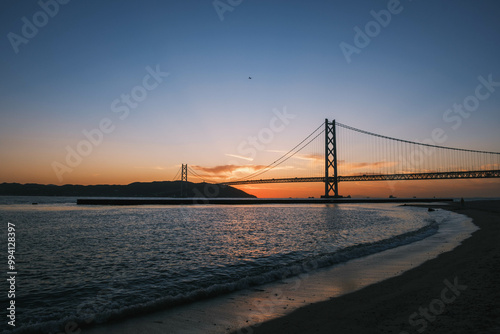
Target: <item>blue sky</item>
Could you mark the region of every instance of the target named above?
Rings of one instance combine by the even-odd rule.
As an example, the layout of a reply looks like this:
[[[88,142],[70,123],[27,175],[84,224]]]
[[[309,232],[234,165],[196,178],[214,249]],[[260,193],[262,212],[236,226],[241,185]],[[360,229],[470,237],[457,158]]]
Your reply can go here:
[[[58,4],[58,10],[26,44],[19,44],[17,54],[8,36],[10,32],[22,37],[23,16],[31,22],[42,8],[38,2],[6,0],[0,6],[1,55],[0,60],[0,159],[0,182],[79,183],[128,183],[172,178],[181,163],[210,167],[229,163],[227,154],[237,154],[238,144],[268,125],[273,116],[273,109],[284,109],[297,116],[266,148],[287,151],[327,118],[369,131],[411,140],[424,140],[438,126],[448,134],[447,146],[500,151],[500,87],[489,95],[455,131],[443,118],[445,111],[474,93],[480,76],[500,83],[500,4],[495,1],[281,1],[219,1],[233,9],[220,17],[212,1],[70,1],[65,4],[41,0],[45,4]],[[82,130],[96,128],[104,117],[112,119],[114,127],[80,164],[58,181],[51,164],[55,161],[64,163],[67,146],[75,147],[83,139]],[[111,103],[142,83],[150,68],[157,67],[170,74],[121,121],[111,109]],[[399,10],[358,54],[353,54],[349,64],[339,45],[343,42],[355,46],[355,26],[363,30],[374,18],[370,12],[388,10],[389,5]],[[268,164],[273,157],[263,153],[252,164]]]

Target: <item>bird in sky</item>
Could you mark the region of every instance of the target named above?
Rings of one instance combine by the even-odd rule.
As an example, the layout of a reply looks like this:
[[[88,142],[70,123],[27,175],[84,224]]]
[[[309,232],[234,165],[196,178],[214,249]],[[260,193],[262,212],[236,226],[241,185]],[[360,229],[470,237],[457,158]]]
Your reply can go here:
[[[252,79],[252,77],[248,77],[248,79]]]

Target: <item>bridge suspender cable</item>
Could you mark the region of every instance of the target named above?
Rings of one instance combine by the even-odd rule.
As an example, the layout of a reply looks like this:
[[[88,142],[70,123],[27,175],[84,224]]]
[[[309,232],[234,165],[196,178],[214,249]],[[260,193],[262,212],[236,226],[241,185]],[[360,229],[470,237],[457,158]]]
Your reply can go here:
[[[209,183],[208,181],[201,176],[196,172],[189,166],[188,165],[188,170],[193,174],[204,182]]]
[[[377,134],[363,130],[362,130],[337,122],[336,125],[350,130],[369,135],[382,138],[411,144],[424,146],[442,149],[454,150],[459,151],[476,153],[491,154],[499,154],[500,156],[500,152],[496,152],[482,151],[466,149],[455,148],[442,146],[428,144],[409,141],[407,140],[399,139],[382,135]]]

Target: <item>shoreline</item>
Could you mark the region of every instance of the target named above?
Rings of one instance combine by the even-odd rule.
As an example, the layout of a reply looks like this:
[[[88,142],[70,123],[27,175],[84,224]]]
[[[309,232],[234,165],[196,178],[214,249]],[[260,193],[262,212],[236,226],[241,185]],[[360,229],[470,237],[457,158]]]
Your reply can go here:
[[[480,228],[453,250],[445,253],[397,276],[368,286],[357,291],[326,301],[312,304],[299,309],[285,316],[271,320],[254,327],[252,332],[257,334],[276,333],[418,333],[500,333],[500,293],[498,289],[500,279],[500,200],[466,202],[463,208],[458,205],[440,208],[463,214],[473,219],[474,224]],[[455,287],[455,296],[448,294]]]
[[[294,313],[302,310],[305,305],[315,305],[333,296],[343,295],[389,278],[417,266],[440,253],[450,249],[442,249],[451,246],[453,240],[443,244],[441,236],[430,242],[432,236],[417,242],[327,268],[323,268],[316,271],[280,282],[270,283],[266,285],[235,292],[230,294],[146,315],[131,319],[84,329],[85,333],[132,333],[145,330],[150,333],[162,333],[166,331],[176,333],[225,333],[238,331],[245,333],[266,331],[266,326],[274,322],[289,318],[290,310],[297,309]],[[411,250],[404,251],[405,247],[418,247],[419,242],[427,242],[428,247],[422,251],[422,246],[417,257]],[[328,287],[328,281],[333,275],[341,278],[332,286]],[[277,327],[273,327],[266,332],[278,333],[282,332],[281,323]],[[298,331],[288,328],[283,332],[309,332],[308,328]],[[267,320],[272,320],[262,326],[258,324]],[[331,332],[332,327],[328,327],[325,332]],[[355,278],[361,278],[361,282],[355,282]],[[245,326],[244,330],[237,330]],[[434,247],[433,251],[428,250]]]

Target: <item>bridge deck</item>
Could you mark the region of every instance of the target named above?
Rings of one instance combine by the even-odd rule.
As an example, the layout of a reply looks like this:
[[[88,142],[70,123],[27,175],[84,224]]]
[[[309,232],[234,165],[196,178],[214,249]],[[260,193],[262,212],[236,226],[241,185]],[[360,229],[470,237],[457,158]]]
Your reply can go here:
[[[374,174],[361,175],[345,176],[337,176],[337,182],[359,181],[373,181],[396,180],[419,180],[442,179],[459,179],[482,178],[500,178],[500,170],[484,170],[482,171],[468,171],[446,172],[421,173],[399,174],[389,174],[385,175],[381,174],[378,175]],[[284,178],[251,180],[227,182],[220,184],[229,185],[255,184],[270,183],[282,183],[305,182],[325,182],[325,177],[311,177],[297,178]]]

